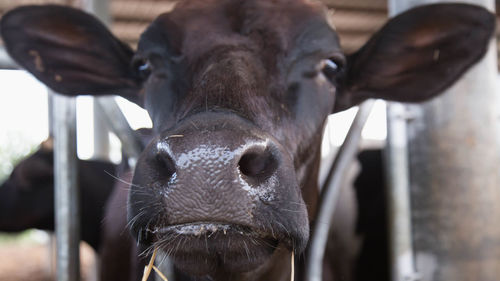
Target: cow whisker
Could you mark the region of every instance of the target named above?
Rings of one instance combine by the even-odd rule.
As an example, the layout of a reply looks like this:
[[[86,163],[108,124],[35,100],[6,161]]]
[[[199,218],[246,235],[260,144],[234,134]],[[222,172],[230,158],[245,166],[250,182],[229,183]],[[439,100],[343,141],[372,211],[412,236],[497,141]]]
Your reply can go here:
[[[161,258],[161,261],[157,264],[160,266],[168,259],[168,255],[165,253],[164,253]]]
[[[167,277],[155,266],[153,264],[153,267],[152,267],[154,271],[158,274],[158,277],[159,275],[161,279],[165,281],[168,281]]]
[[[281,208],[281,210],[294,213],[301,213],[301,210],[293,210]]]
[[[126,190],[134,193],[140,193],[149,194],[149,193],[145,191],[143,191],[149,189],[145,186],[139,185],[129,181],[127,181],[119,177],[112,174],[107,171],[103,171],[114,179],[119,181],[129,186],[122,188]],[[133,190],[131,191],[131,187],[136,187],[140,189],[138,190]]]
[[[301,206],[307,206],[307,204],[302,202],[297,202],[289,201],[290,204],[293,204]]]
[[[121,178],[110,173],[106,171],[103,171],[114,179],[118,180],[119,181],[130,186],[131,186],[142,187],[137,185],[136,185],[131,182],[129,182]],[[130,189],[129,187],[128,189]]]
[[[142,257],[146,257],[148,255],[152,253],[154,253],[154,252],[157,248],[153,245],[151,245],[141,252],[138,256]]]
[[[206,250],[209,255],[210,251],[209,253],[208,241],[207,234],[206,233],[204,234],[205,242]]]
[[[244,245],[244,247],[247,257],[248,260],[250,260],[249,250],[247,245],[245,241],[243,241]]]
[[[291,237],[290,234],[290,233],[286,227],[281,223],[278,221],[276,221],[276,224],[287,233],[288,236]]]
[[[133,228],[133,227],[139,218],[145,214],[146,212],[146,210],[142,209],[144,210],[140,210],[139,213],[138,213],[131,219],[129,221],[126,225],[126,229]]]

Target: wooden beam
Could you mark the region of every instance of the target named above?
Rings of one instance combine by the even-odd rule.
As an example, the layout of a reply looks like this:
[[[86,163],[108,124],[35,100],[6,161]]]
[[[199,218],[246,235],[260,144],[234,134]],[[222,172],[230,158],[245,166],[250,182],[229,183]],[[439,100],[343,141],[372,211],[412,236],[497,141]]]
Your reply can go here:
[[[111,13],[115,21],[116,20],[122,20],[145,21],[149,22],[156,18],[159,14],[167,12],[172,10],[177,2],[174,1],[111,1]]]

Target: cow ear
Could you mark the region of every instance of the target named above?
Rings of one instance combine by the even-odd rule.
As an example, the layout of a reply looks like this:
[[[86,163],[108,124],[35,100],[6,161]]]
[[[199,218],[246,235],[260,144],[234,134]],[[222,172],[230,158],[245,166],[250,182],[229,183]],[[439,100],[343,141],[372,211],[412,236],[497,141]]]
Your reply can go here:
[[[120,95],[139,104],[139,94],[140,82],[130,65],[133,55],[133,51],[109,32],[107,28],[94,17],[84,12],[68,7],[53,5],[44,6],[26,6],[15,9],[4,15],[1,22],[1,32],[7,51],[17,63],[26,69],[50,88],[61,94],[72,96],[83,94],[98,95]]]
[[[484,56],[486,52],[495,27],[495,16],[485,9],[478,6],[463,4],[435,4],[414,8],[392,19],[379,31],[358,51],[348,57],[345,72],[339,79],[339,91],[334,112],[344,110],[369,98],[376,98],[404,102],[417,102],[426,100],[438,94],[451,85],[470,67]]]

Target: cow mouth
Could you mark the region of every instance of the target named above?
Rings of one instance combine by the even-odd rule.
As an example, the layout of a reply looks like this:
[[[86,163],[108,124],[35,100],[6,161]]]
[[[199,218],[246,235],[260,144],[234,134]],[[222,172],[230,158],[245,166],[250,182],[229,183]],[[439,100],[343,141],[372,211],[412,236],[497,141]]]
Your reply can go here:
[[[153,247],[158,248],[161,254],[168,256],[172,259],[177,268],[186,273],[198,276],[210,274],[217,272],[241,273],[251,271],[266,263],[280,245],[292,249],[291,239],[283,235],[255,229],[247,226],[223,223],[205,222],[196,222],[151,229],[146,230],[152,235]]]

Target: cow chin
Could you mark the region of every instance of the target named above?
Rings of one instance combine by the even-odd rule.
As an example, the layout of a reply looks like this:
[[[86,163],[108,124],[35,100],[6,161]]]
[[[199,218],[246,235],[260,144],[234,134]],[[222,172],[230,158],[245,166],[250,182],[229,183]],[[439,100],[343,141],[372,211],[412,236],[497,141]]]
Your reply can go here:
[[[305,249],[309,235],[309,225],[303,204],[290,204],[298,201],[280,197],[281,204],[266,202],[256,202],[251,213],[244,217],[234,216],[239,212],[237,203],[232,211],[215,210],[202,216],[192,207],[177,211],[171,206],[166,205],[162,197],[157,195],[162,189],[151,188],[147,191],[138,189],[141,185],[133,184],[130,194],[130,202],[137,202],[129,205],[129,222],[133,234],[141,245],[150,249],[157,249],[164,255],[172,259],[176,267],[183,272],[192,276],[215,275],[220,276],[244,274],[251,274],[265,269],[276,252],[286,251],[300,253]],[[207,207],[203,205],[199,205],[197,211]],[[281,194],[287,196],[292,192]]]
[[[176,267],[186,274],[194,276],[228,274],[232,275],[259,272],[267,265],[277,250],[302,252],[307,244],[309,233],[307,217],[299,215],[306,212],[289,212],[290,206],[276,206],[264,204],[256,205],[251,221],[242,221],[230,216],[224,217],[213,215],[180,221],[173,217],[173,212],[160,201],[154,192],[146,192],[139,190],[134,190],[134,185],[130,193],[133,202],[150,202],[142,204],[134,204],[129,211],[129,222],[133,234],[141,245],[150,249],[158,249],[162,255],[167,256],[172,259]],[[189,213],[189,208],[184,211]]]
[[[235,274],[258,270],[262,266],[269,260],[278,246],[287,244],[287,248],[292,246],[286,239],[280,239],[264,232],[257,231],[245,226],[208,222],[199,222],[169,226],[152,231],[154,238],[153,246],[159,249],[162,254],[170,257],[179,270],[193,276],[212,275],[221,272]]]
[[[179,220],[179,216],[175,216],[173,210],[158,201],[158,197],[152,193],[131,190],[131,194],[134,202],[149,202],[149,204],[138,205],[133,210],[129,210],[131,228],[139,243],[150,249],[158,249],[163,255],[168,256],[179,270],[193,276],[229,274],[231,275],[258,272],[267,265],[277,250],[302,252],[307,244],[309,232],[307,217],[298,214],[307,213],[303,211],[298,213],[287,211],[294,206],[257,204],[253,213],[247,216],[253,219],[245,221],[227,213],[223,216],[214,212],[203,217],[193,217],[189,219]],[[183,211],[188,213],[190,208]]]

